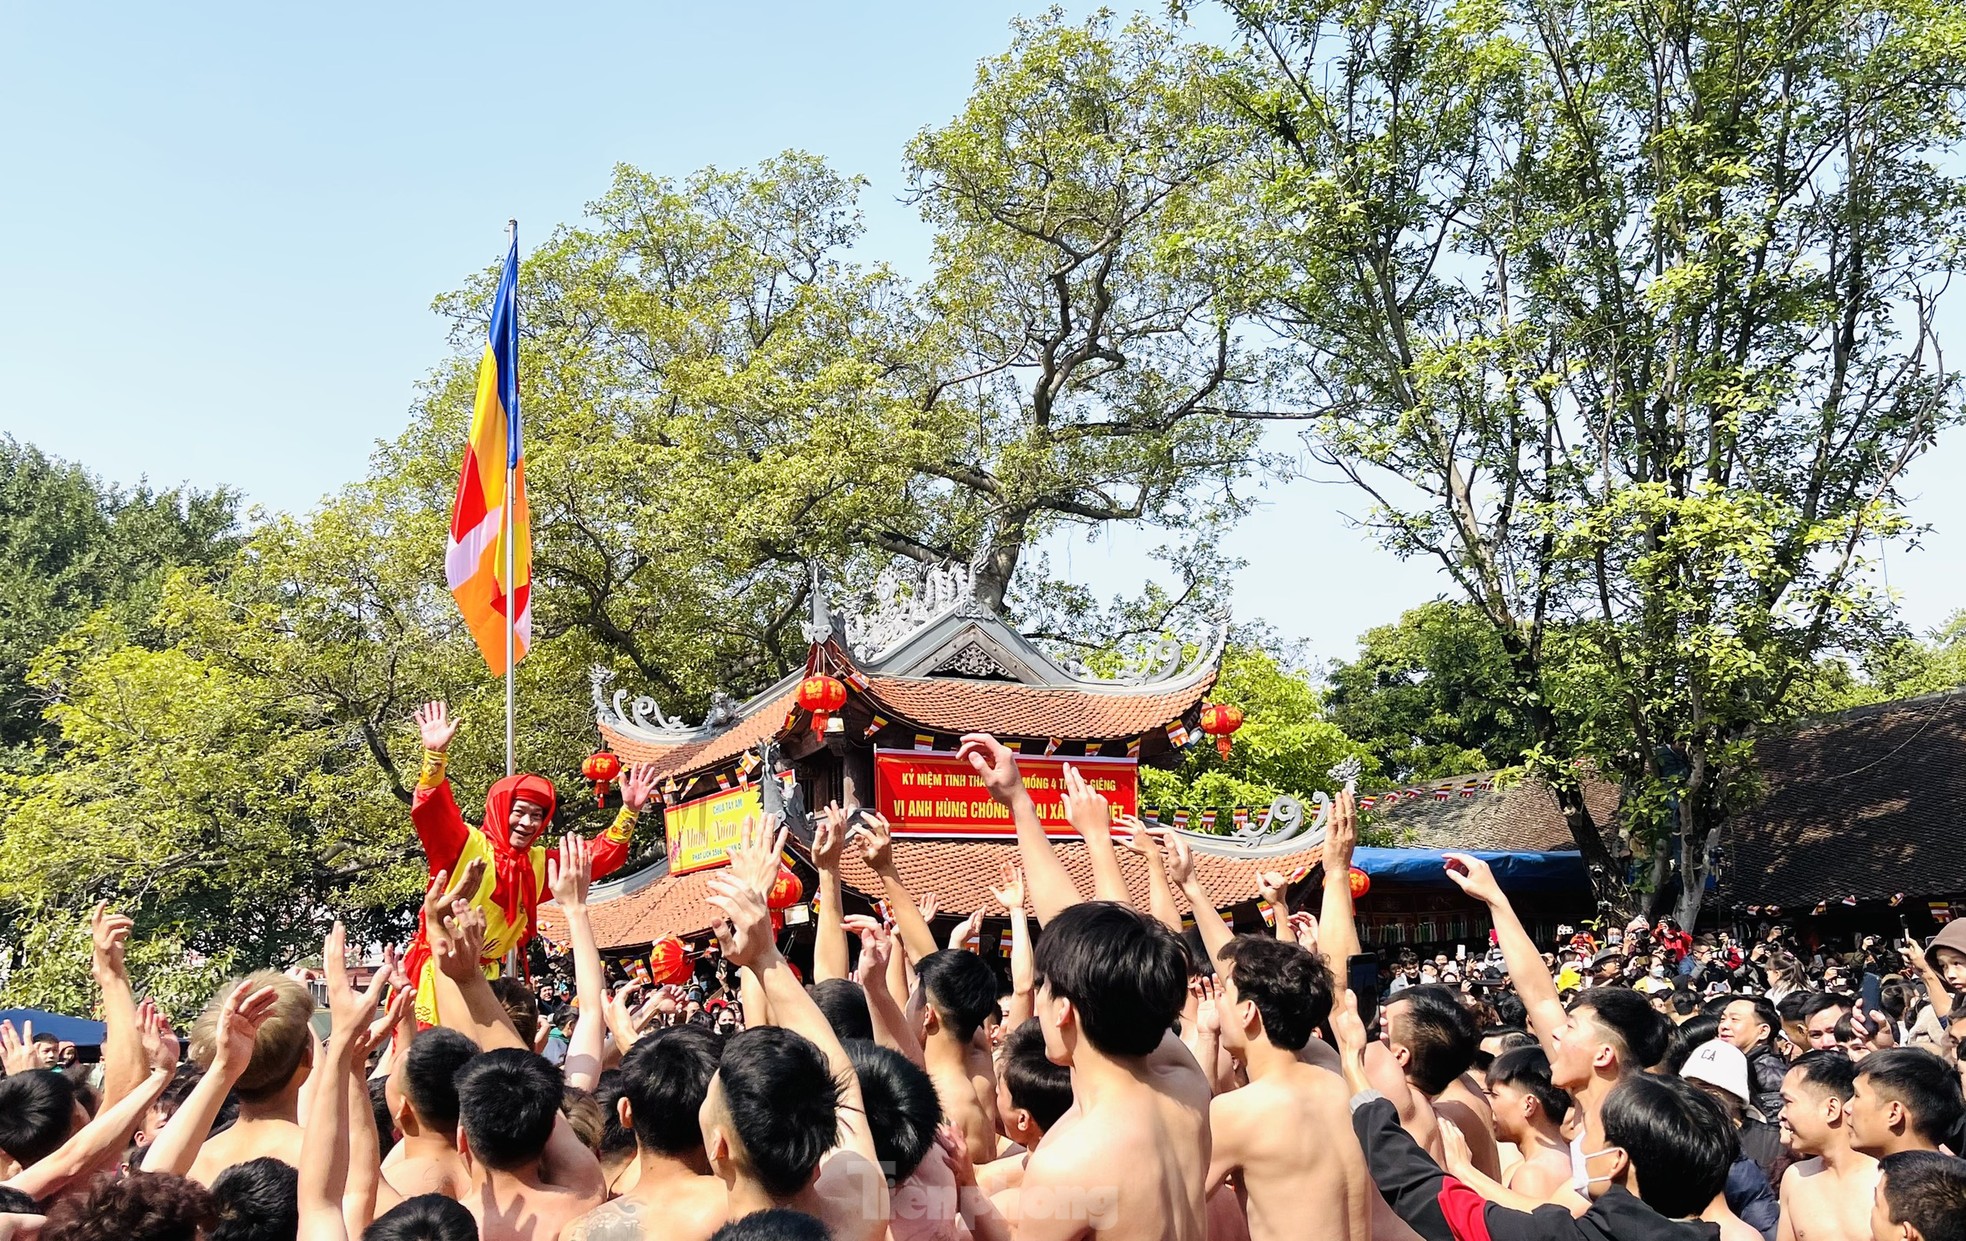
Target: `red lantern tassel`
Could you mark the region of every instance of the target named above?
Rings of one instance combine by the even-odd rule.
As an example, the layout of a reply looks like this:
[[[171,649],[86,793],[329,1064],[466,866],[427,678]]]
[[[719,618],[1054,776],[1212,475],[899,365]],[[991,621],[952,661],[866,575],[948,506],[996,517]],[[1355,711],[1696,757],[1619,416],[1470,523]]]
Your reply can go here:
[[[812,718],[812,730],[817,734],[824,734],[830,718],[830,713],[824,710],[813,711]]]
[[[1230,755],[1232,743],[1229,735],[1225,734],[1217,737],[1216,743],[1219,755],[1225,759]]]

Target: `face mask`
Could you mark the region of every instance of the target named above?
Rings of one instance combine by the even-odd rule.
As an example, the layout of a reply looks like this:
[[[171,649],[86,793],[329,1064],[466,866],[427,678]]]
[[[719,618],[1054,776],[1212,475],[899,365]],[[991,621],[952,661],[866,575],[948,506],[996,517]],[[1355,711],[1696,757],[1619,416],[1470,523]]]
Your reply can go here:
[[[1655,979],[1663,979],[1665,976],[1665,968],[1661,965],[1653,965],[1650,970],[1650,976]]]

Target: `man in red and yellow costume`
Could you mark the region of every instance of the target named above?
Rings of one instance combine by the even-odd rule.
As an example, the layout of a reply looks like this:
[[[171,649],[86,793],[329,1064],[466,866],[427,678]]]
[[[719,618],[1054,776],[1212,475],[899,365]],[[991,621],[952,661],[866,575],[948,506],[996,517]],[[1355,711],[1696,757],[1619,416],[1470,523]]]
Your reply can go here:
[[[487,925],[482,961],[488,977],[497,978],[506,955],[515,949],[523,952],[533,937],[540,894],[546,889],[546,848],[538,842],[557,807],[557,793],[550,779],[532,774],[511,775],[491,785],[480,827],[465,822],[445,774],[447,750],[460,725],[441,702],[431,702],[414,713],[424,749],[422,771],[411,803],[411,820],[426,855],[430,875],[447,870],[454,879],[461,868],[476,860],[485,861],[484,875],[470,901],[485,914]],[[592,875],[597,880],[618,869],[627,857],[634,829],[656,786],[653,769],[640,765],[623,774],[621,810],[612,825],[595,843],[592,855]],[[418,932],[403,965],[416,987],[416,1018],[421,1025],[436,1024],[435,969],[421,917]]]

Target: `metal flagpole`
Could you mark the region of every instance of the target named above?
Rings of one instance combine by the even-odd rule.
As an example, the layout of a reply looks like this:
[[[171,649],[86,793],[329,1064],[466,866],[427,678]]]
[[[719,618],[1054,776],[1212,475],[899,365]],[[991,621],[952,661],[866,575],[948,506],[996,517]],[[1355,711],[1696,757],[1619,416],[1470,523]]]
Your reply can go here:
[[[512,369],[513,408],[508,411],[508,456],[506,474],[504,516],[504,593],[506,617],[505,651],[507,664],[505,676],[506,776],[511,777],[516,771],[515,690],[516,615],[518,606],[515,576],[515,513],[517,501],[516,471],[520,433],[519,387],[517,345],[518,294],[515,270],[511,321],[508,329],[510,336],[509,358]],[[508,222],[512,249],[516,255],[517,221],[513,219]]]

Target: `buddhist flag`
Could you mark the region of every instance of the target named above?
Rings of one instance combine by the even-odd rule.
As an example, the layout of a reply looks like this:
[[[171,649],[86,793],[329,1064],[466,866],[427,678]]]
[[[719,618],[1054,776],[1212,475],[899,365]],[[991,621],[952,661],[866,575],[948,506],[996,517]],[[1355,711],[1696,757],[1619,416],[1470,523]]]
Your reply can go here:
[[[480,363],[473,416],[455,500],[446,553],[447,584],[492,673],[507,673],[508,623],[511,629],[512,663],[525,656],[530,644],[530,541],[518,410],[516,294],[518,259],[516,234],[493,297],[488,341]]]

